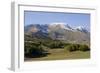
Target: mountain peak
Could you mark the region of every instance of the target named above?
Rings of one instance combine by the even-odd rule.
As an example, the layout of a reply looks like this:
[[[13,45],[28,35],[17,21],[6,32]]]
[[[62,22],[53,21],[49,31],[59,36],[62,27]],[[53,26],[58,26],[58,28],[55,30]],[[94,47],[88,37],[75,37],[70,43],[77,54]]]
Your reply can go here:
[[[57,22],[49,24],[49,26],[54,27],[65,28],[65,25],[64,27],[65,23],[60,23],[62,22],[56,23]]]
[[[43,24],[33,24],[26,26],[28,27],[24,29],[27,30],[28,30],[28,29],[33,32],[41,31],[45,33],[48,33],[49,31],[56,30],[64,30],[62,29],[67,30],[75,32],[78,31],[86,33],[88,32],[88,30],[82,26],[74,27],[75,28],[72,27],[68,24],[60,22],[54,22],[56,23],[46,24],[41,25]]]
[[[69,25],[65,23],[60,22],[58,23],[52,23],[48,26],[52,28],[57,28],[69,30],[73,30],[73,28]]]
[[[87,33],[88,31],[88,30],[81,26],[79,26],[75,28],[77,29],[76,30]]]

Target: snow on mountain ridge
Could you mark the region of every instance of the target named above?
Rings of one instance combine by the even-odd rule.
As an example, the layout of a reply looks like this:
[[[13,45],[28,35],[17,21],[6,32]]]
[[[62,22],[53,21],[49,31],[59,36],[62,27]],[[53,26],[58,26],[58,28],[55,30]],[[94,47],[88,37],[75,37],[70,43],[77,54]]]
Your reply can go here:
[[[84,28],[86,27],[80,26],[76,27],[75,29],[82,32],[87,32],[89,31]]]
[[[58,26],[63,29],[74,31],[79,31],[84,32],[88,32],[88,30],[84,27],[83,26],[73,27],[65,23],[60,23],[62,22],[58,23],[52,23],[48,26],[57,27]]]
[[[45,33],[47,33],[51,30],[53,30],[56,29],[54,30],[59,29],[59,30],[62,29],[69,30],[74,32],[79,31],[84,32],[88,32],[88,30],[86,30],[83,26],[73,27],[68,24],[60,22],[58,23],[45,24],[41,25],[43,24],[38,24],[28,25],[28,27],[35,27],[39,30]]]
[[[52,23],[48,26],[51,28],[52,27],[58,27],[62,29],[71,30],[73,30],[72,27],[65,23]]]

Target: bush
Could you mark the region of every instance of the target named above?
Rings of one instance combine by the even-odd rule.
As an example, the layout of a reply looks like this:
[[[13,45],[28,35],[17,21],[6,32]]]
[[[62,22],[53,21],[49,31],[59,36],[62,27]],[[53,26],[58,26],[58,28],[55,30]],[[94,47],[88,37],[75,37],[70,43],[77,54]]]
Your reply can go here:
[[[66,49],[71,52],[73,51],[77,51],[78,49],[78,45],[76,44],[69,44],[71,45],[67,45]]]
[[[86,45],[74,44],[70,44],[68,45],[64,48],[71,52],[76,51],[89,51],[91,49]]]
[[[24,55],[25,53],[25,57],[41,57],[46,55],[47,54],[43,52],[45,52],[44,47],[41,43],[37,44],[38,43],[26,42],[25,45],[24,49],[25,48],[24,52],[25,50]]]
[[[91,49],[86,45],[80,45],[79,50],[82,51],[89,51]]]

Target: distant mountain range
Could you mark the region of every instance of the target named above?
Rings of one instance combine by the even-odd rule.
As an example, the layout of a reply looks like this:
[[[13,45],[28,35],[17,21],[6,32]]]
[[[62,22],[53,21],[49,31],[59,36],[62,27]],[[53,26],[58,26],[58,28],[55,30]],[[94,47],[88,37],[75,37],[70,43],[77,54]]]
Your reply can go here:
[[[73,28],[69,25],[64,23],[52,23],[50,24],[31,24],[24,27],[25,37],[27,35],[31,35],[34,39],[34,37],[37,38],[51,38],[53,40],[60,40],[68,42],[83,43],[89,43],[90,39],[90,32],[81,26]]]

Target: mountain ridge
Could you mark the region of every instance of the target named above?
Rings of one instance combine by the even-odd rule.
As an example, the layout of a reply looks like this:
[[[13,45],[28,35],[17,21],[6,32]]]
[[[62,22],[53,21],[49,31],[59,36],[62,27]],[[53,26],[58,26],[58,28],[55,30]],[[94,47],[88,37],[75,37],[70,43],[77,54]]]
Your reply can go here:
[[[56,27],[68,30],[77,31],[79,31],[87,33],[89,32],[87,29],[82,26],[72,27],[68,24],[64,23],[52,23],[50,24],[31,24],[24,27],[24,28],[29,27],[35,27],[39,29],[40,30],[46,32],[44,31],[48,31],[48,28],[53,28],[51,27],[56,28],[58,28]],[[26,32],[26,29],[25,30]]]
[[[59,23],[54,23],[50,24],[43,24],[45,25],[39,24],[34,24],[28,25],[24,27],[25,35],[25,37],[27,33],[27,35],[31,35],[34,39],[34,37],[37,38],[43,38],[43,39],[47,38],[51,38],[53,40],[59,40],[68,42],[81,43],[89,43],[90,39],[90,33],[84,28],[82,27],[72,28],[70,25],[62,23],[57,24]]]

